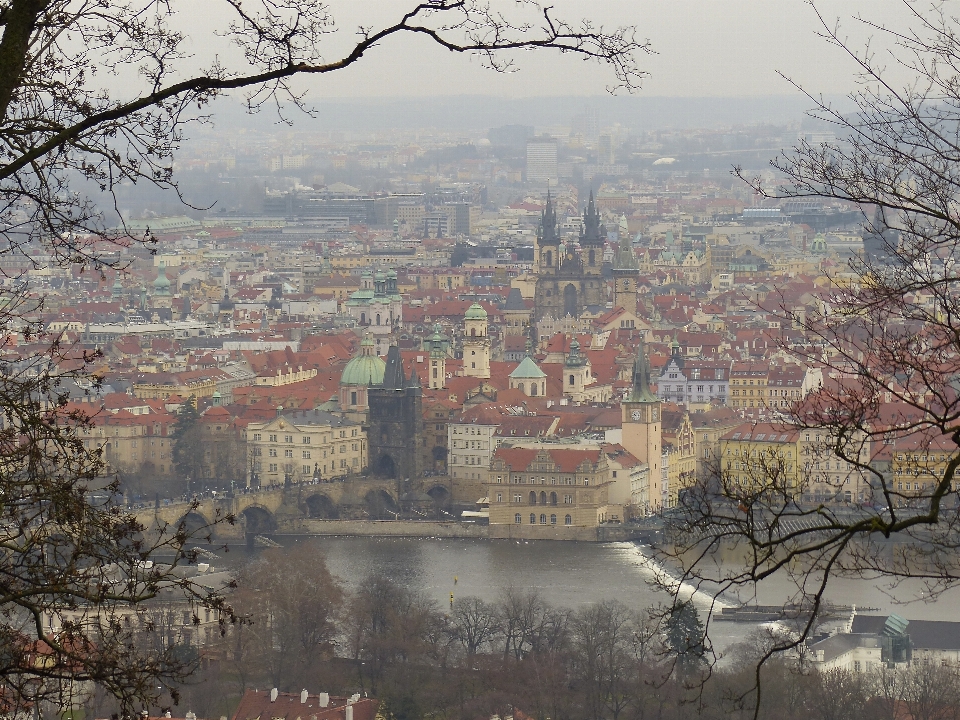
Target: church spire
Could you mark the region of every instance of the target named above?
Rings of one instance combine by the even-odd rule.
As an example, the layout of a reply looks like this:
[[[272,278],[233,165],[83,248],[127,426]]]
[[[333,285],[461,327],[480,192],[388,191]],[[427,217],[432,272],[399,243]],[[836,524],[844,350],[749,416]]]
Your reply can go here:
[[[402,359],[397,345],[391,345],[388,350],[384,375],[381,387],[388,389],[402,390],[406,384],[406,380],[402,363]]]
[[[649,361],[646,354],[645,346],[642,337],[637,350],[637,356],[634,364],[633,373],[633,386],[629,401],[647,403],[658,402],[658,398],[652,391],[650,387],[650,374]]]

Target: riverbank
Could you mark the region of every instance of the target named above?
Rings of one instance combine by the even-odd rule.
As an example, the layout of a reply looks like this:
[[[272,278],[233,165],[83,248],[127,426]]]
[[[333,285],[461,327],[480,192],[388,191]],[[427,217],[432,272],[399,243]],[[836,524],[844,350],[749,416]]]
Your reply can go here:
[[[340,520],[295,519],[282,522],[278,534],[316,536],[426,538],[475,539],[548,540],[586,542],[616,542],[646,539],[644,533],[634,526],[614,524],[590,528],[515,525],[493,526],[459,522],[414,521],[410,520]]]
[[[489,537],[488,526],[455,522],[413,521],[403,520],[336,520],[298,519],[285,522],[277,533],[287,535],[302,535],[326,537],[381,537],[414,538],[485,539]]]

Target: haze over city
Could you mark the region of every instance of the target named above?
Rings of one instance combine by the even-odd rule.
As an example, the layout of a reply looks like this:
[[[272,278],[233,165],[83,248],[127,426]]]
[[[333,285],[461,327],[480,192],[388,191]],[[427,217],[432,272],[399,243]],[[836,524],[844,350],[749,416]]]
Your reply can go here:
[[[560,1],[434,0],[206,2],[0,0],[0,677],[0,720],[175,718],[198,720],[543,720],[832,719],[953,720],[960,716],[960,481],[960,285],[958,4],[900,0]]]

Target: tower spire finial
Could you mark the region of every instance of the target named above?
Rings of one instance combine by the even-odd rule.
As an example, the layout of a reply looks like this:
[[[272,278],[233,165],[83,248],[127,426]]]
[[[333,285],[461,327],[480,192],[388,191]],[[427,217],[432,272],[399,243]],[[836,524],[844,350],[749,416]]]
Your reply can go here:
[[[652,391],[650,387],[650,374],[649,361],[647,357],[643,337],[641,336],[637,351],[637,357],[634,364],[633,373],[633,386],[631,395],[629,399],[632,402],[657,402],[658,398]]]

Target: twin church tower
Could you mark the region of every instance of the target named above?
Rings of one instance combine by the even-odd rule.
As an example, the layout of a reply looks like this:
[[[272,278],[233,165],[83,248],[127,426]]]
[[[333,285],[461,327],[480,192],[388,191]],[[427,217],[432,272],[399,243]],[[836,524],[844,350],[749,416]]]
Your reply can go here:
[[[578,318],[586,309],[600,314],[606,306],[605,280],[603,276],[603,260],[607,234],[591,191],[579,235],[579,252],[573,243],[560,239],[557,228],[557,214],[548,188],[546,205],[541,215],[535,250],[534,271],[536,275],[535,296],[535,321],[548,316],[558,320],[567,316]],[[633,252],[631,239],[627,233],[622,233],[619,250],[613,262],[614,290],[614,307],[622,307],[632,314],[636,312],[636,295],[639,266]]]

